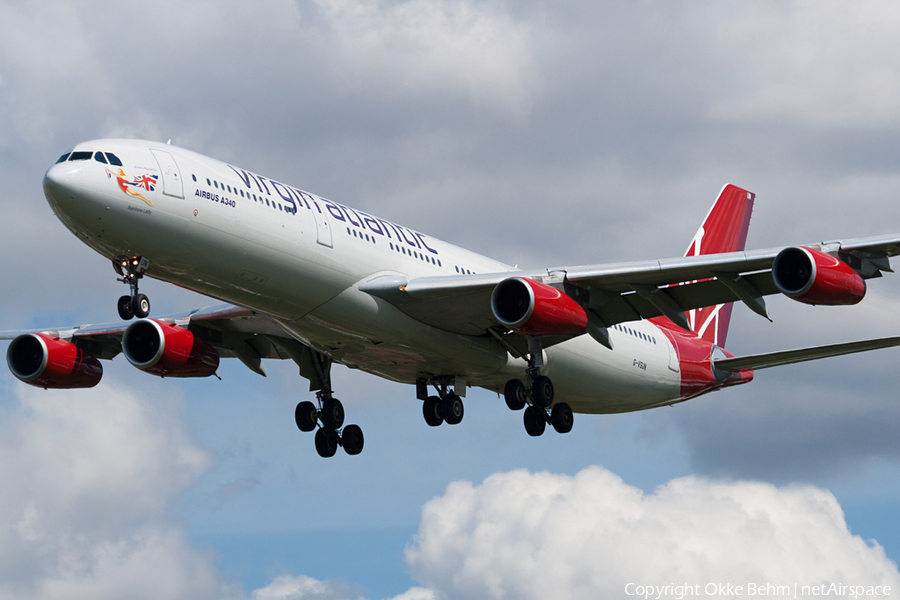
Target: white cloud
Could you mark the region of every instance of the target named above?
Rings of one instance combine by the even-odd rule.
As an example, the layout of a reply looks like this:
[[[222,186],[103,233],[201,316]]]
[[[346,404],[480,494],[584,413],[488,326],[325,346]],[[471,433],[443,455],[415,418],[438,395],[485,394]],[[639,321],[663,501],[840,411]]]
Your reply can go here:
[[[830,492],[810,486],[777,487],[759,482],[715,482],[692,476],[673,480],[650,494],[628,485],[616,475],[600,467],[590,467],[573,476],[517,471],[492,475],[478,486],[463,481],[451,484],[444,495],[425,504],[419,532],[406,554],[413,576],[445,598],[583,598],[624,597],[624,586],[630,582],[646,585],[729,583],[745,585],[749,582],[783,585],[841,582],[856,585],[889,585],[900,590],[900,574],[875,541],[868,543],[848,530],[839,504]]]
[[[382,93],[395,86],[395,93],[424,92],[440,92],[456,97],[467,96],[474,101],[505,109],[516,115],[526,112],[530,105],[533,54],[530,25],[516,21],[509,15],[484,4],[438,0],[410,0],[406,2],[390,3],[373,0],[316,0],[333,33],[347,70],[343,75],[361,87],[374,86]]]
[[[436,600],[437,596],[433,590],[419,587],[415,587],[403,593],[390,599],[391,600]]]
[[[722,98],[713,108],[712,115],[729,119],[766,118],[785,119],[815,126],[874,127],[900,123],[900,82],[896,30],[900,22],[900,11],[894,1],[872,0],[858,3],[832,2],[757,3],[751,7],[738,7],[730,13],[714,10],[721,19],[713,29],[712,49],[718,53],[723,65],[730,64],[736,77],[730,86],[721,86]]]
[[[251,595],[251,600],[363,600],[362,596],[349,585],[339,581],[330,580],[322,581],[306,576],[281,575],[266,587],[255,590]]]
[[[104,381],[99,388],[85,391],[43,391],[16,384],[17,403],[6,402],[0,424],[0,559],[0,598],[215,598],[236,595],[237,590],[224,585],[208,554],[192,547],[181,528],[166,518],[167,509],[208,466],[210,457],[192,443],[183,427],[178,400],[150,397],[154,386],[140,395]]]

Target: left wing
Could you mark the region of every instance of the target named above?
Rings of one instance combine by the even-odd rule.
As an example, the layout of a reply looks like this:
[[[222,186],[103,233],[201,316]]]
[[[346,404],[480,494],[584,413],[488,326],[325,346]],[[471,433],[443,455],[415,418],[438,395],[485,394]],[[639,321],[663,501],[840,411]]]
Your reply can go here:
[[[295,339],[276,322],[265,314],[232,305],[219,305],[172,316],[153,319],[190,331],[215,350],[220,357],[236,357],[249,368],[260,375],[266,375],[262,362],[262,358],[292,359],[300,366],[301,374],[311,380],[311,389],[318,389],[323,382],[322,365],[316,362],[322,358],[317,353]],[[36,330],[0,331],[0,340],[10,340],[24,334],[39,333],[73,344],[91,356],[101,359],[112,359],[122,351],[122,337],[130,322],[118,322],[114,323]]]

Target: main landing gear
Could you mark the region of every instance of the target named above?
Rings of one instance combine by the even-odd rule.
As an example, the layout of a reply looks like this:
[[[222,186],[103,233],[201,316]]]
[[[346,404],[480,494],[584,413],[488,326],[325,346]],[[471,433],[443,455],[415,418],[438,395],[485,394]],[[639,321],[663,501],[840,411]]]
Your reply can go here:
[[[345,413],[341,401],[333,397],[331,390],[325,390],[317,392],[317,399],[318,407],[312,401],[303,401],[298,404],[295,411],[295,421],[297,426],[301,431],[310,432],[317,429],[315,437],[316,450],[321,457],[326,458],[334,456],[338,446],[342,446],[348,455],[357,455],[363,450],[364,438],[361,428],[354,424],[344,426]]]
[[[427,392],[427,381],[423,379],[417,381],[417,396],[424,397],[423,412],[424,419],[429,426],[436,427],[445,422],[451,425],[460,424],[464,415],[464,404],[459,395],[449,389],[449,385],[454,377],[436,377],[433,382],[438,394],[429,396]]]
[[[518,379],[512,379],[507,382],[504,389],[504,395],[507,406],[512,410],[520,410],[524,408],[524,425],[527,433],[534,437],[543,435],[548,421],[558,433],[568,433],[573,427],[573,413],[569,405],[564,402],[554,403],[554,387],[549,377],[541,375],[543,364],[542,346],[540,338],[531,337],[529,341],[529,366],[526,372],[530,383],[530,387]]]
[[[316,430],[315,439],[315,447],[320,457],[327,458],[334,456],[340,445],[348,455],[357,455],[363,450],[364,438],[361,428],[354,424],[344,426],[345,415],[342,403],[333,396],[330,374],[332,361],[329,357],[306,348],[305,351],[298,351],[296,360],[300,366],[300,374],[310,380],[310,390],[316,390],[317,403],[306,401],[300,402],[295,408],[295,422],[300,431],[309,432]]]
[[[149,260],[143,257],[135,257],[121,260],[113,260],[114,269],[120,276],[117,280],[129,285],[130,294],[120,297],[117,304],[118,314],[124,320],[129,320],[134,317],[145,318],[150,314],[150,303],[148,297],[138,292],[138,284],[149,265]]]

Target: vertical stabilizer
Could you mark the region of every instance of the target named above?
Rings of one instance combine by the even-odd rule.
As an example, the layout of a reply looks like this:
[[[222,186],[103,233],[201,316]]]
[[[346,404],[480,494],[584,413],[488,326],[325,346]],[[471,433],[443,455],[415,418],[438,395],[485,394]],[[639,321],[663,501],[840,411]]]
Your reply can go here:
[[[685,256],[695,256],[740,251],[744,251],[755,194],[728,183],[722,190],[690,244]],[[733,305],[729,303],[688,311],[688,318],[693,331],[700,337],[720,347],[724,348]]]

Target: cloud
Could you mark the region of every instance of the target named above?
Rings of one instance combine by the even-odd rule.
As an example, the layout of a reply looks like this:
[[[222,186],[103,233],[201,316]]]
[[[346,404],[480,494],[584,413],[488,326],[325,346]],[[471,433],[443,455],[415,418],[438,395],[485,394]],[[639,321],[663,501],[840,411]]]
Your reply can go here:
[[[757,4],[751,8],[736,10],[720,21],[715,29],[715,44],[719,46],[721,57],[744,65],[740,71],[754,76],[736,78],[733,86],[723,89],[726,93],[721,103],[713,104],[712,115],[728,119],[747,119],[774,118],[820,127],[875,127],[900,125],[900,79],[898,75],[897,42],[894,33],[900,21],[900,14],[895,3],[877,0],[863,3],[843,3],[794,2],[789,4]]]
[[[0,507],[0,598],[214,598],[235,596],[236,590],[224,584],[209,554],[191,546],[182,529],[166,516],[170,507],[209,465],[210,456],[192,443],[184,428],[176,399],[137,395],[123,387],[105,382],[93,390],[56,392],[16,386],[17,403],[5,401],[0,427]]]
[[[322,581],[303,575],[296,576],[286,575],[277,576],[269,585],[251,592],[250,600],[364,600],[362,595],[350,585],[340,581],[330,580]]]
[[[672,480],[649,495],[624,483],[620,477],[596,465],[571,476],[516,471],[491,475],[480,486],[465,482],[450,483],[445,494],[424,505],[419,532],[405,553],[413,576],[443,598],[490,599],[513,598],[522,599],[623,597],[628,582],[646,585],[729,583],[745,585],[749,582],[778,585],[832,583],[900,586],[900,574],[876,541],[867,542],[849,532],[840,505],[829,491],[810,486],[776,487],[767,483],[714,481],[692,476]]]
[[[360,89],[378,88],[392,96],[413,93],[441,93],[487,103],[517,115],[526,112],[530,104],[533,49],[528,24],[520,22],[489,4],[465,1],[421,0],[393,3],[376,0],[316,0],[317,5],[334,37],[333,42],[340,53],[347,79],[353,78]]]

